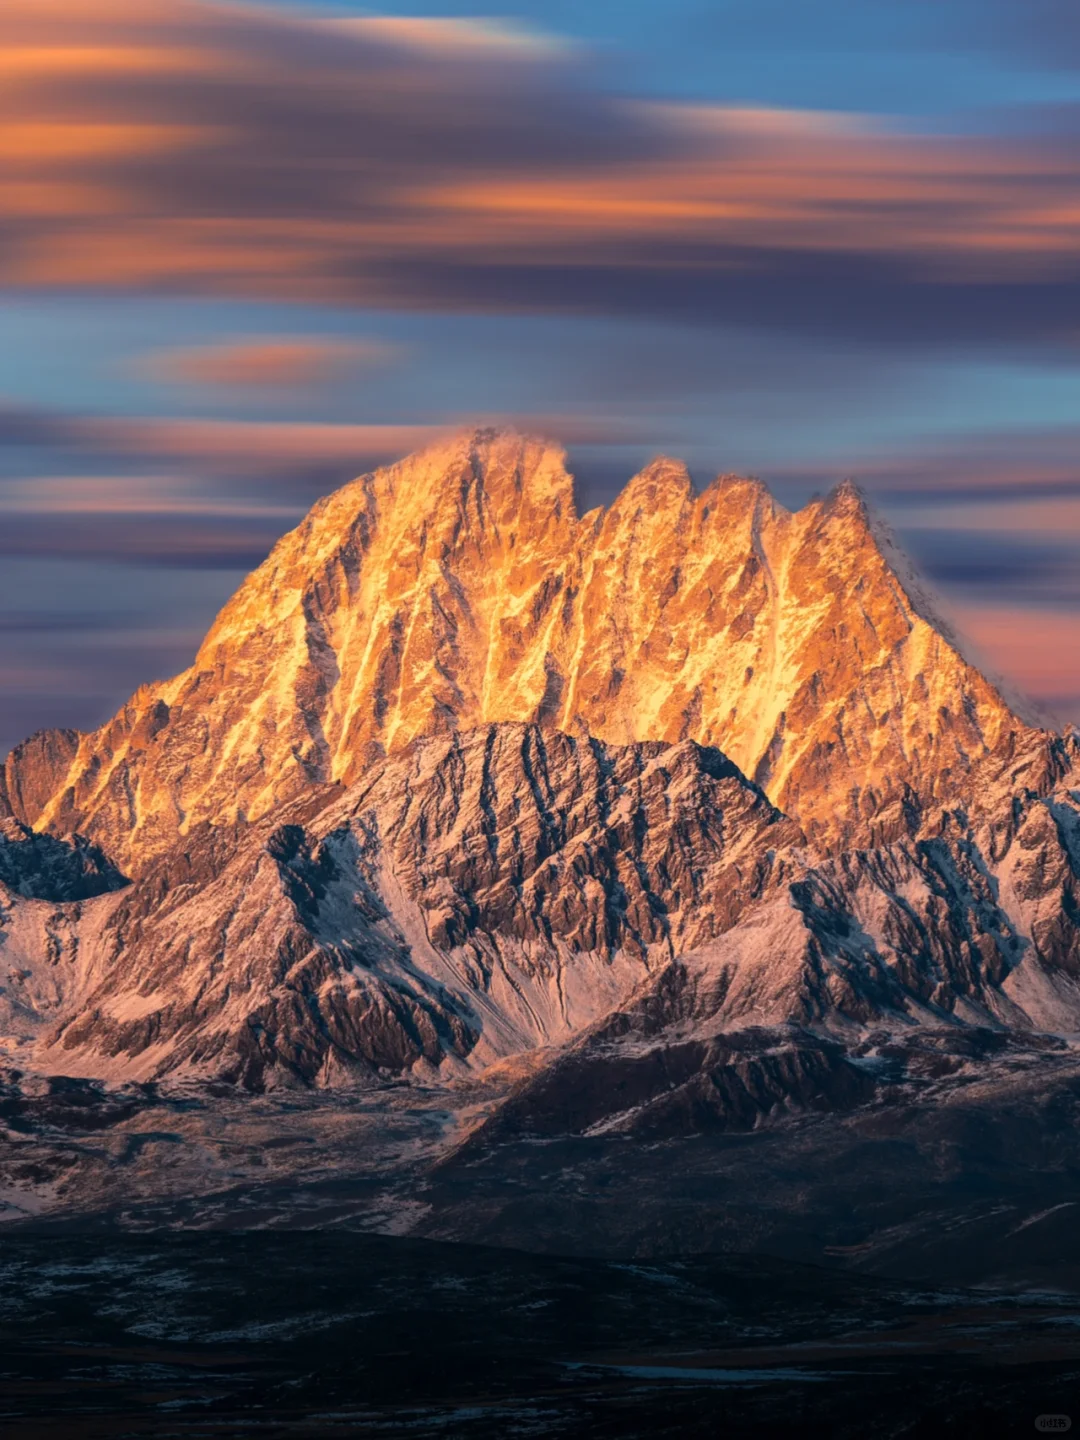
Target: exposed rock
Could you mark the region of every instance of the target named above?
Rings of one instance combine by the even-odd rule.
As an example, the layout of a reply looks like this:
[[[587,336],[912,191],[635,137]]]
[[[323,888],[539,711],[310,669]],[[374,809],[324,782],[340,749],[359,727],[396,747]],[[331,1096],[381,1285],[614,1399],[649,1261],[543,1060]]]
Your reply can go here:
[[[970,795],[973,768],[987,756],[1005,764],[1050,742],[965,657],[884,529],[849,485],[791,515],[758,482],[723,476],[697,496],[683,466],[661,459],[634,478],[611,506],[579,518],[560,449],[509,433],[480,430],[359,479],[318,503],[224,607],[189,672],[138,692],[112,721],[82,741],[39,818],[51,830],[85,832],[131,871],[198,824],[256,820],[315,783],[354,783],[378,759],[422,737],[494,722],[535,722],[575,734],[580,727],[608,743],[693,740],[722,750],[815,840],[832,845],[897,837],[924,807]],[[32,796],[35,814],[53,770],[29,753],[12,761],[8,793]]]
[[[9,753],[0,772],[0,814],[10,815],[23,823],[34,824],[66,775],[83,738],[80,732],[72,729],[53,729],[39,731],[17,746]]]
[[[254,1088],[285,1083],[328,1085],[408,1072],[446,1081],[516,1055],[569,1044],[567,1075],[596,1060],[647,1077],[680,1068],[687,1105],[746,1119],[782,1103],[809,1103],[815,1084],[837,1099],[862,1093],[833,1050],[875,1030],[898,1033],[943,1026],[1080,1031],[1080,806],[1073,791],[1004,797],[1010,826],[947,812],[913,839],[824,859],[807,849],[803,836],[720,752],[689,742],[616,746],[535,726],[504,724],[420,740],[345,791],[333,786],[229,834],[210,825],[149,865],[132,886],[88,914],[67,998],[49,999],[51,1035],[37,1063],[72,1073],[141,1080],[172,1073],[234,1079]],[[734,1035],[791,1034],[763,1069],[729,1056]]]
[[[56,902],[77,901],[122,888],[128,882],[103,852],[80,835],[59,838],[46,833],[38,833],[13,818],[0,819],[0,885],[23,897]]]
[[[583,1044],[572,1046],[535,1077],[524,1081],[479,1132],[469,1137],[465,1153],[519,1138],[593,1134],[623,1134],[642,1139],[718,1131],[750,1131],[771,1114],[805,1110],[847,1110],[872,1099],[877,1088],[872,1074],[853,1063],[838,1042],[796,1030],[780,1032],[756,1029],[644,1047],[614,1043],[619,1025],[604,1025]],[[460,1150],[451,1157],[455,1162],[463,1158]]]
[[[422,741],[343,794],[324,792],[324,808],[305,822],[301,806],[244,829],[223,861],[205,853],[222,832],[209,827],[196,845],[154,861],[114,905],[82,962],[97,984],[80,992],[78,1012],[58,1027],[49,1064],[137,1078],[185,1068],[261,1086],[271,1079],[326,1083],[423,1066],[476,1065],[569,1036],[607,1010],[691,936],[712,937],[734,923],[746,905],[779,883],[781,848],[801,843],[800,833],[720,753],[693,744],[611,747],[530,726],[504,725]]]
[[[680,464],[656,460],[606,509],[578,518],[561,450],[512,434],[479,431],[360,479],[319,503],[225,606],[189,672],[141,691],[95,735],[45,731],[8,757],[0,848],[0,1024],[18,1063],[72,1075],[140,1082],[171,1075],[247,1085],[338,1085],[403,1075],[447,1085],[527,1055],[531,1124],[620,1125],[634,1133],[755,1126],[791,1109],[862,1104],[887,1049],[862,1054],[869,1034],[1080,1032],[1080,744],[1042,730],[971,665],[889,537],[851,485],[790,515],[758,483],[724,476],[698,496]]]

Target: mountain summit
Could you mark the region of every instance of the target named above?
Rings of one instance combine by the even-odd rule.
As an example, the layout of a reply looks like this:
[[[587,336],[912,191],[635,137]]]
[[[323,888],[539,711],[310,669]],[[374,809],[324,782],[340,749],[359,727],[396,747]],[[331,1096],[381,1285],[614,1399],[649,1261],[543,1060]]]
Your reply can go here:
[[[578,515],[562,451],[514,433],[476,431],[359,479],[319,503],[226,605],[188,672],[141,691],[98,733],[43,732],[12,752],[3,770],[0,871],[0,1099],[11,1117],[45,1098],[107,1083],[110,1107],[156,1105],[156,1082],[202,1086],[191,1187],[208,1185],[222,1090],[355,1089],[381,1096],[373,1109],[330,1098],[332,1140],[302,1163],[330,1175],[362,1109],[367,1141],[402,1158],[400,1119],[421,1109],[445,1174],[463,1176],[467,1211],[476,1165],[539,1139],[661,1138],[767,1128],[801,1145],[799,1117],[825,1110],[895,1135],[896,1116],[1023,1073],[1039,1084],[1046,1055],[1066,1068],[1080,1021],[1080,742],[1039,729],[970,663],[893,541],[850,483],[790,514],[756,481],[723,476],[698,495],[683,465],[659,458],[632,479],[610,507]],[[58,1206],[88,1150],[64,1148],[53,1170],[0,1162],[0,1190],[38,1208]],[[140,1140],[129,1149],[149,1192],[174,1186],[174,1165]],[[132,1172],[111,1147],[102,1192],[115,1205]],[[628,1145],[622,1153],[637,1196],[642,1150]],[[1033,1128],[1062,1124],[1056,1100]]]
[[[724,476],[697,495],[683,465],[659,458],[631,480],[610,507],[579,516],[563,450],[507,431],[477,430],[360,478],[317,503],[225,605],[189,671],[141,690],[100,730],[80,738],[67,731],[39,737],[9,757],[4,787],[9,812],[42,830],[83,833],[132,874],[196,825],[253,821],[313,786],[351,782],[418,739],[495,722],[521,722],[619,743],[691,740],[721,749],[813,838],[833,846],[897,833],[910,811],[957,795],[978,763],[1013,764],[1039,740],[1027,719],[967,658],[856,488],[849,484],[791,514],[757,481]]]

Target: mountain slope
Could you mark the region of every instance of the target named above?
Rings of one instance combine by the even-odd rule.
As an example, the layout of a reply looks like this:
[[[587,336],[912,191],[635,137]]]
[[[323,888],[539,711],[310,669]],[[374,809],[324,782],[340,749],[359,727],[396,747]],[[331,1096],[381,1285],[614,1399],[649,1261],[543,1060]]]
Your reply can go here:
[[[187,673],[139,691],[114,719],[92,735],[45,737],[8,763],[8,809],[42,829],[85,833],[132,873],[195,826],[257,819],[315,784],[355,782],[376,761],[422,737],[494,722],[533,722],[618,743],[691,740],[720,748],[814,839],[832,846],[898,835],[935,803],[962,794],[974,765],[986,757],[1045,766],[1044,738],[964,656],[851,486],[790,515],[756,482],[723,477],[696,496],[683,466],[661,459],[632,480],[609,508],[578,517],[561,450],[511,433],[478,431],[361,478],[318,503],[226,605]]]
[[[675,952],[723,932],[785,873],[784,855],[802,836],[721,754],[693,744],[612,747],[516,724],[423,741],[342,793],[332,787],[228,838],[211,828],[152,865],[128,891],[99,904],[70,978],[64,1013],[41,1062],[54,1071],[142,1078],[178,1070],[220,1076],[260,1088],[267,1080],[321,1082],[385,1072],[472,1068],[569,1037],[606,1012]]]
[[[802,851],[773,870],[777,882],[716,939],[681,954],[646,979],[617,1009],[588,1027],[535,1072],[527,1074],[465,1143],[465,1158],[523,1136],[624,1135],[653,1139],[712,1131],[750,1129],[799,1109],[842,1110],[864,1104],[879,1087],[899,1087],[898,1106],[913,1085],[968,1083],[1017,1056],[1064,1051],[1080,1030],[1080,745],[1061,743],[1062,783],[1046,797],[1025,791],[999,798],[999,814],[975,827],[954,811],[939,832],[917,840],[817,861]]]
[[[58,940],[45,1004],[36,1005],[41,967],[14,972],[3,989],[36,1069],[135,1081],[170,1074],[236,1080],[251,1088],[290,1083],[329,1085],[403,1073],[444,1083],[518,1055],[532,1068],[554,1058],[549,1087],[564,1073],[618,1109],[604,1074],[642,1067],[662,1089],[700,1083],[698,1070],[734,1048],[750,1065],[769,1107],[815,1089],[856,1097],[867,1089],[844,1057],[848,1049],[928,1029],[1080,1031],[1080,806],[1076,749],[1062,741],[1063,781],[1052,795],[1004,794],[995,820],[973,825],[959,809],[923,837],[824,859],[806,847],[803,835],[721,753],[690,741],[610,747],[592,738],[508,723],[419,741],[348,788],[323,786],[254,824],[202,828],[146,867],[133,886],[79,905],[37,906]],[[14,901],[0,920],[0,943],[9,955],[26,951],[28,901]]]

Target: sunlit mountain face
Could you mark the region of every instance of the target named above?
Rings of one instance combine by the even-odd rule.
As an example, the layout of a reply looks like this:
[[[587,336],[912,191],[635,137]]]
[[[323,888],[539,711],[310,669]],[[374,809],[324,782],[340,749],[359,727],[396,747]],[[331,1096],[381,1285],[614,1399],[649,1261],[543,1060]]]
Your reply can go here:
[[[10,1136],[0,1154],[13,1297],[50,1284],[43,1235],[93,1230],[96,1264],[155,1285],[168,1255],[194,1278],[211,1261],[230,1277],[221,1322],[157,1317],[86,1280],[62,1324],[117,1363],[116,1424],[147,1414],[133,1335],[194,1343],[206,1367],[227,1335],[257,1367],[204,1397],[198,1370],[172,1396],[227,1424],[354,1413],[435,1433],[490,1370],[491,1318],[479,1292],[495,1275],[521,1305],[554,1305],[566,1282],[600,1299],[624,1272],[676,1287],[662,1318],[635,1293],[619,1299],[633,1321],[616,1351],[605,1324],[581,1323],[568,1360],[547,1328],[499,1333],[500,1398],[469,1417],[477,1436],[567,1380],[540,1433],[593,1418],[621,1426],[631,1386],[644,1378],[679,1387],[686,1425],[715,1422],[715,1385],[760,1387],[730,1414],[750,1429],[777,1411],[788,1384],[826,1383],[841,1352],[874,1375],[875,1404],[917,1425],[924,1403],[891,1339],[900,1305],[933,1334],[917,1380],[965,1424],[989,1402],[982,1379],[956,1384],[954,1353],[976,1302],[1014,1316],[986,1358],[1016,1367],[996,1400],[1011,1415],[1066,1382],[1073,1355],[1045,1338],[1070,1317],[1073,1250],[1067,1237],[1080,1004],[1078,746],[1003,682],[984,676],[880,516],[851,482],[791,512],[760,482],[724,475],[699,491],[679,461],[653,460],[607,506],[579,512],[563,448],[490,426],[444,438],[321,499],[224,606],[186,672],[141,688],[97,731],[40,730],[7,756],[0,787],[2,1094]],[[310,1386],[300,1335],[315,1325],[333,1354],[357,1335],[355,1314],[330,1297],[319,1311],[267,1306],[244,1267],[277,1254],[257,1235],[221,1243],[206,1231],[331,1230],[291,1254],[299,1289],[328,1296],[351,1265],[384,1267],[368,1320],[415,1306],[418,1263],[463,1295],[438,1374],[419,1391],[394,1363]],[[91,1402],[40,1331],[20,1325],[12,1375],[43,1377],[67,1397],[61,1410],[18,1399],[18,1415],[82,1414]],[[826,1426],[866,1413],[866,1388],[828,1393],[814,1414]],[[757,1299],[716,1345],[700,1324],[750,1286]],[[806,1353],[807,1303],[830,1341]],[[78,1277],[88,1262],[77,1240],[60,1263]]]
[[[1056,1],[761,3],[508,4],[494,17],[436,4],[383,8],[178,0],[7,0],[0,26],[0,979],[0,1319],[8,1361],[0,1409],[27,1433],[291,1433],[761,1436],[798,1413],[808,1434],[1061,1433],[1070,1417],[1080,1270],[1074,1227],[1080,1018],[1079,479],[1075,468],[1079,25]]]

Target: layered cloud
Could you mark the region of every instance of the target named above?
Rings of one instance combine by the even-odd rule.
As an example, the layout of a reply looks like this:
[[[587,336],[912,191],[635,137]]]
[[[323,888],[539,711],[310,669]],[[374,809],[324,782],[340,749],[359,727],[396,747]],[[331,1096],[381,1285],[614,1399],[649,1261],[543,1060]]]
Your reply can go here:
[[[1072,668],[1064,660],[1075,653],[1080,632],[1075,614],[1046,607],[969,606],[955,604],[951,607],[953,618],[973,641],[979,652],[988,657],[990,670],[1006,676],[1040,702],[1044,712],[1061,723],[1080,723],[1080,697]]]
[[[514,423],[572,444],[602,448],[643,439],[642,427],[624,419],[532,414],[456,416],[453,424],[363,424],[184,417],[82,415],[0,406],[0,555],[206,569],[251,568],[262,560],[279,535],[297,522],[315,499],[364,472],[424,446],[464,422]]]
[[[1080,285],[1080,120],[1068,109],[1025,123],[1024,134],[912,134],[874,120],[794,111],[644,103],[610,94],[575,52],[529,32],[465,22],[375,18],[333,21],[185,0],[7,0],[0,15],[0,282],[18,286],[93,285],[200,290],[418,307],[509,307],[693,315],[878,338],[1073,342]]]
[[[287,389],[319,386],[356,373],[365,367],[392,363],[397,353],[394,347],[379,341],[342,341],[319,337],[280,336],[224,341],[208,346],[168,350],[146,357],[142,368],[153,378],[200,387],[232,387],[238,389]]]

